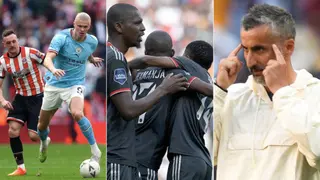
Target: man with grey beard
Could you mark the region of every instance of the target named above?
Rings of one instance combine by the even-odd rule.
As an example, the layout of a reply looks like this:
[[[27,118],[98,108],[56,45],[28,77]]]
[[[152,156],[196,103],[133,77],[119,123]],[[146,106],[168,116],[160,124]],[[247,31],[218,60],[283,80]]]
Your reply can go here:
[[[294,20],[291,14],[279,7],[264,4],[253,6],[242,19],[241,36],[241,44],[226,58],[221,60],[214,89],[214,162],[217,167],[217,180],[241,180],[245,179],[256,180],[278,180],[282,179],[289,180],[320,180],[320,147],[318,141],[320,137],[320,112],[319,108],[320,102],[320,81],[305,70],[294,70],[291,61],[291,57],[294,51],[296,33]],[[242,65],[237,56],[238,52],[243,48],[247,66],[252,74],[245,83],[234,84]]]

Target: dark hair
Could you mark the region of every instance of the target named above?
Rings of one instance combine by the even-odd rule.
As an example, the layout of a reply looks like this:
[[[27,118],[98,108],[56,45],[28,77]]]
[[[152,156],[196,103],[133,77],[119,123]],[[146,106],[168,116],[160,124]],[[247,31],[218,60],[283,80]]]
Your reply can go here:
[[[137,10],[137,8],[136,7],[129,4],[121,3],[117,3],[119,4],[116,4],[111,7],[110,8],[107,13],[107,24],[108,32],[109,36],[116,32],[115,25],[115,23],[123,22],[127,20],[129,18],[133,11]]]
[[[272,28],[272,33],[281,37],[281,38],[288,39],[292,38],[295,39],[296,33],[295,26],[295,22],[291,14],[285,10],[279,7],[266,4],[258,4],[260,5],[255,5],[249,9],[249,12],[243,17],[242,22],[242,26],[246,31],[261,25],[268,25]]]
[[[213,48],[210,44],[206,42],[201,40],[196,40],[198,41],[194,41],[188,44],[184,52],[184,56],[189,57],[187,58],[191,59],[203,67],[203,68],[208,69],[211,67],[213,60]]]
[[[153,32],[149,34],[145,42],[145,51],[146,55],[160,56],[172,56],[174,55],[172,49],[172,40],[170,36],[167,32],[163,31],[153,31]]]
[[[2,34],[2,38],[6,37],[12,34],[16,34],[14,30],[12,29],[7,29],[5,30],[4,30]]]

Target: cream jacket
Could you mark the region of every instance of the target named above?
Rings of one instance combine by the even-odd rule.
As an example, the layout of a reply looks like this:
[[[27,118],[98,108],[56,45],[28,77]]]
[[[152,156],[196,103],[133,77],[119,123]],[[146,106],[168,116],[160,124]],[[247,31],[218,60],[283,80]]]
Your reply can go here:
[[[230,86],[227,93],[215,85],[214,91],[214,164],[217,165],[217,180],[320,180],[320,81],[303,69],[297,72],[296,81],[291,85],[282,88],[275,93],[272,102],[269,98],[266,91],[263,86],[255,83],[252,76],[249,77],[246,83],[235,84]]]

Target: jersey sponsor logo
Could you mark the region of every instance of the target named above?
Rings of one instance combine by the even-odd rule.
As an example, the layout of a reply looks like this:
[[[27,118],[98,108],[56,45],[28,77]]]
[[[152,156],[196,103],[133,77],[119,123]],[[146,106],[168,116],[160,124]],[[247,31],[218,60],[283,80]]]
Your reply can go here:
[[[70,65],[79,67],[80,66],[86,63],[86,61],[82,60],[76,60],[68,58],[68,60],[67,64]]]
[[[114,72],[114,81],[121,85],[122,85],[127,81],[127,77],[126,72],[124,68],[117,68],[119,69],[115,69]]]
[[[13,71],[12,76],[16,78],[21,78],[28,75],[29,73],[30,75],[30,70],[28,69],[24,69],[18,72],[14,72]]]

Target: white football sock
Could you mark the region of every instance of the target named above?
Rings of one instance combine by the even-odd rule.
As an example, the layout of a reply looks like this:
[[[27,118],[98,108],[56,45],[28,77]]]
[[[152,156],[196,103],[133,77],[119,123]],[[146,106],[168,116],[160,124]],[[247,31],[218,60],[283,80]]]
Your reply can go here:
[[[91,149],[91,153],[96,156],[100,156],[99,157],[101,156],[101,152],[97,144],[97,143],[92,144],[94,145],[90,145]]]
[[[24,164],[21,164],[17,166],[25,170],[25,165]]]

